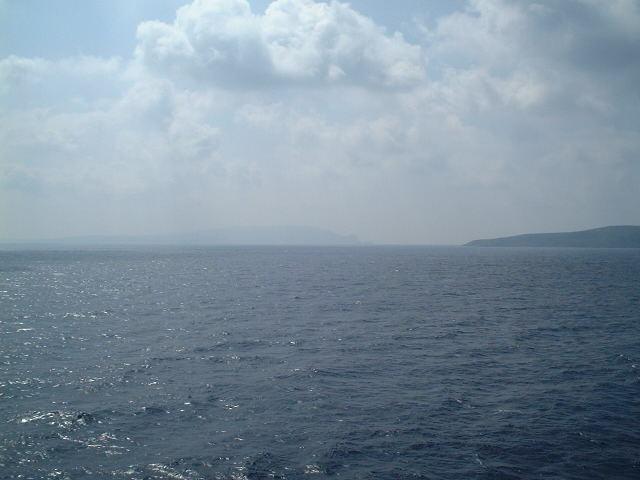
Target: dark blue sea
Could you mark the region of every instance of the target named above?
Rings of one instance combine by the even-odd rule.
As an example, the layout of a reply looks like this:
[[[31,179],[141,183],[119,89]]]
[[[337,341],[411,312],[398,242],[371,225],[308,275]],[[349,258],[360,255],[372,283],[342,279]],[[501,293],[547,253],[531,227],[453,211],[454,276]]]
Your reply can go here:
[[[640,478],[640,250],[446,248],[442,247],[184,247],[126,247],[105,249],[0,252],[0,479],[636,479]]]

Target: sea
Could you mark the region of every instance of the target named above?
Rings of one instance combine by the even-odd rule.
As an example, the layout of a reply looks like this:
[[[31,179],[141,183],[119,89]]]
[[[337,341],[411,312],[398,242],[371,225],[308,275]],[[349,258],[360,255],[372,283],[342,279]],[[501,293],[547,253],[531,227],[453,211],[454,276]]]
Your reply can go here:
[[[0,479],[9,479],[493,479],[640,479],[640,249],[501,248],[360,246],[346,247],[124,247],[0,250]]]

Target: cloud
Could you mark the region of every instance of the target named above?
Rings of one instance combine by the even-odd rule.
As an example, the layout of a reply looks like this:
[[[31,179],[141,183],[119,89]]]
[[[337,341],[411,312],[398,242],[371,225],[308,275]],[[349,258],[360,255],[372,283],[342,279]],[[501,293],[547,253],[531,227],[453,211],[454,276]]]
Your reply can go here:
[[[197,0],[177,11],[174,23],[152,21],[139,24],[136,48],[128,60],[73,56],[59,60],[11,56],[0,61],[0,180],[3,191],[38,204],[38,194],[107,209],[110,203],[132,200],[148,206],[142,219],[157,206],[169,211],[177,204],[174,214],[195,230],[228,223],[309,223],[355,233],[376,241],[462,241],[474,236],[494,236],[532,229],[570,228],[617,222],[640,222],[636,208],[640,144],[637,46],[639,35],[638,2],[470,0],[465,8],[440,18],[418,43],[411,43],[343,3],[302,0],[277,0],[259,15],[243,0]]]
[[[11,109],[0,119],[0,157],[5,160],[0,165],[4,184],[8,187],[26,185],[32,190],[126,194],[167,187],[175,181],[176,176],[196,175],[218,147],[220,130],[201,117],[206,108],[193,108],[191,101],[206,105],[206,96],[176,91],[168,81],[147,79],[133,83],[119,98],[109,102],[97,101],[86,109],[59,108]]]
[[[49,77],[62,75],[80,77],[113,76],[121,70],[122,60],[117,57],[106,59],[88,56],[81,56],[65,58],[57,61],[48,60],[41,58],[28,58],[11,55],[0,61],[0,83],[6,87],[15,86],[24,82],[29,83],[42,81]]]
[[[631,90],[640,82],[640,7],[637,2],[624,0],[605,2],[579,0],[526,2],[522,0],[471,0],[465,10],[440,19],[437,28],[429,33],[429,53],[446,68],[464,72],[481,71],[510,84],[518,78],[529,78],[530,85],[526,88],[527,103],[535,105],[546,101],[551,104],[563,103],[566,107],[572,102],[574,107],[604,112],[618,100],[620,89]],[[532,89],[537,92],[531,97]]]
[[[143,23],[138,27],[136,55],[140,62],[156,72],[165,72],[177,78],[230,87],[264,87],[275,84],[328,84],[343,83],[373,85],[381,87],[400,87],[414,85],[425,78],[423,55],[420,46],[407,43],[399,33],[390,35],[381,27],[346,4],[333,1],[329,3],[316,3],[310,0],[278,0],[270,4],[263,15],[253,15],[247,0],[198,0],[179,9],[172,25],[156,21]]]
[[[106,58],[87,56],[74,56],[57,60],[51,60],[40,58],[28,58],[12,55],[0,60],[0,109],[17,109],[51,107],[55,105],[65,109],[88,109],[88,102],[93,104],[96,98],[113,98],[120,95],[125,81],[125,62],[118,57]]]

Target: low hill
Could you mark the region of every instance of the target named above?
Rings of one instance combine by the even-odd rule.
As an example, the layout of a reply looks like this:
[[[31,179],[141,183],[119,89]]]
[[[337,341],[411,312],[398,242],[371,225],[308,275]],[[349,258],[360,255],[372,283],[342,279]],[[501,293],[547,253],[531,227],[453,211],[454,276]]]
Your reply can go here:
[[[490,239],[484,239],[471,241],[465,246],[498,247],[573,247],[596,248],[640,248],[640,226],[610,226],[594,229],[572,232],[527,234]]]
[[[198,232],[178,234],[122,236],[108,235],[93,235],[42,240],[20,240],[0,242],[0,244],[25,245],[34,246],[42,245],[47,246],[53,245],[66,246],[117,245],[197,245],[201,246],[214,245],[334,245],[358,245],[362,244],[355,235],[341,235],[327,229],[303,226],[256,226],[221,228]]]

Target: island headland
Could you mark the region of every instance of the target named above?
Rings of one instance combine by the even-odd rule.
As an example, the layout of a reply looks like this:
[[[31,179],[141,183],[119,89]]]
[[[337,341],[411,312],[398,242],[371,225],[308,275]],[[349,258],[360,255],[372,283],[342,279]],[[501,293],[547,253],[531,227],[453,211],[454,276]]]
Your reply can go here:
[[[552,233],[535,233],[489,239],[480,239],[469,242],[464,246],[485,247],[570,247],[593,248],[640,248],[640,226],[625,225],[621,226],[610,226],[580,231]]]

